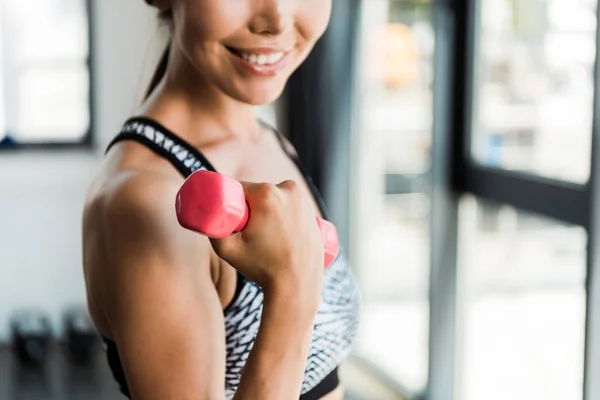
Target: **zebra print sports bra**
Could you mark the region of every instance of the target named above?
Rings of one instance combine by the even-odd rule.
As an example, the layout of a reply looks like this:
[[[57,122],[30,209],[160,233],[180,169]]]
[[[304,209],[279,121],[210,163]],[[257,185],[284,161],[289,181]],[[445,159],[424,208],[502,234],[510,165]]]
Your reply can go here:
[[[312,339],[301,390],[301,400],[316,400],[338,387],[337,365],[349,354],[357,330],[359,294],[345,257],[340,248],[340,254],[325,272],[319,308],[315,319]],[[225,389],[228,400],[232,398],[238,386],[243,368],[258,332],[263,304],[263,294],[261,288],[238,273],[236,291],[233,301],[224,309],[224,317],[226,337],[226,360]],[[107,151],[116,143],[123,140],[134,140],[148,147],[156,153],[168,159],[184,177],[199,169],[215,170],[205,157],[194,147],[155,121],[144,117],[135,117],[127,120],[121,131],[109,144]],[[122,393],[130,397],[125,375],[120,360],[116,343],[103,337],[103,343],[109,365]],[[328,214],[324,202],[315,186],[296,156],[288,152],[279,133],[273,128],[269,127],[277,136],[284,150],[293,161],[302,173],[320,207],[323,216],[327,218]]]

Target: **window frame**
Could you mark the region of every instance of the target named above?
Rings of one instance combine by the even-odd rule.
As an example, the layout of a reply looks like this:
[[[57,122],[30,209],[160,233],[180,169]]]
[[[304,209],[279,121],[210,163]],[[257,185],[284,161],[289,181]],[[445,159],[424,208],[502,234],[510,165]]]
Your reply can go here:
[[[588,213],[586,228],[588,236],[587,259],[587,271],[586,290],[587,294],[586,315],[585,360],[584,373],[584,400],[600,400],[600,382],[597,378],[600,373],[600,344],[592,339],[600,337],[600,202],[600,134],[599,130],[600,124],[600,99],[598,95],[600,87],[600,66],[598,61],[600,56],[600,26],[596,33],[596,57],[594,69],[594,94],[592,138],[592,161],[590,178],[586,187],[589,201],[587,209]],[[596,11],[596,18],[600,23],[600,2]]]

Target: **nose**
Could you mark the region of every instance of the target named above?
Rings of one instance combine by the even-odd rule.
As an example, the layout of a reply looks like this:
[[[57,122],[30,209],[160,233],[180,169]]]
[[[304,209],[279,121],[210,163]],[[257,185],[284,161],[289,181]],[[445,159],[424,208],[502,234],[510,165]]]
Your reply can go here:
[[[253,33],[267,35],[279,35],[289,29],[293,24],[296,0],[256,0],[257,7],[256,12],[250,23],[250,29]]]

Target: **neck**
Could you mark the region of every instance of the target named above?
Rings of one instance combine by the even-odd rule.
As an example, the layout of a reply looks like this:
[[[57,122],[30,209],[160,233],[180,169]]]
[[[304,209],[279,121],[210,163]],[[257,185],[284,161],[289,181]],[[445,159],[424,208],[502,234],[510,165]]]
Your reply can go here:
[[[198,70],[194,68],[184,55],[172,50],[165,76],[154,92],[144,105],[142,112],[147,115],[158,119],[179,134],[186,137],[190,142],[211,142],[226,139],[251,139],[259,137],[261,129],[257,119],[256,106],[241,102],[227,95],[203,76]]]

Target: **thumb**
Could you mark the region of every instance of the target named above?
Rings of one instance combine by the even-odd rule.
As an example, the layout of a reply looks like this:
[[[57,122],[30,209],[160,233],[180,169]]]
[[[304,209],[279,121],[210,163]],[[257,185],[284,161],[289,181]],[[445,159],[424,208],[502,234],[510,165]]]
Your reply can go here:
[[[243,246],[241,235],[240,233],[235,233],[223,238],[215,238],[209,237],[209,240],[216,254],[222,259],[230,264],[235,264],[235,261],[239,258],[242,251],[242,244]]]

